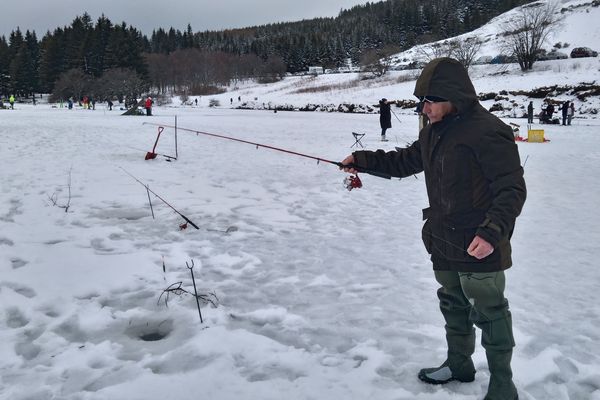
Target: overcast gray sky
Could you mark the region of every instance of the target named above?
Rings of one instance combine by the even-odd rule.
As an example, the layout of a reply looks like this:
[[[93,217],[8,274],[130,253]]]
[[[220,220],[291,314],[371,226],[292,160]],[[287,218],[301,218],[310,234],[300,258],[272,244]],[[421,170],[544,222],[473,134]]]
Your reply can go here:
[[[9,33],[19,27],[24,34],[26,30],[35,30],[39,40],[49,30],[69,25],[75,17],[87,11],[94,22],[104,13],[115,25],[123,21],[137,28],[147,35],[151,34],[152,30],[160,27],[167,28],[171,27],[184,31],[189,22],[194,31],[213,30],[242,27],[278,22],[294,21],[311,18],[336,16],[341,9],[347,9],[358,4],[365,4],[368,0],[159,0],[2,0],[0,6],[0,35],[4,35],[8,41]]]

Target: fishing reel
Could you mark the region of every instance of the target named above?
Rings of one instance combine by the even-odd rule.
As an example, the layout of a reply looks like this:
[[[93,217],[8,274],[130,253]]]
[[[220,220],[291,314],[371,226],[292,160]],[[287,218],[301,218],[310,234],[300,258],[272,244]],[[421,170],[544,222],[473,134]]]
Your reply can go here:
[[[345,188],[349,191],[350,191],[356,188],[360,188],[362,187],[362,183],[358,175],[350,175],[345,178],[343,182]]]

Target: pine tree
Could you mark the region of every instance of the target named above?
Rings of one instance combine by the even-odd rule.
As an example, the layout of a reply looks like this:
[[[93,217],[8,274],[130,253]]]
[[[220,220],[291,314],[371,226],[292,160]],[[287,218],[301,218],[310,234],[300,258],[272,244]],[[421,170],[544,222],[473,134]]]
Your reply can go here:
[[[61,28],[57,28],[52,35],[49,33],[45,35],[40,44],[40,59],[39,68],[40,90],[45,93],[51,93],[53,90],[55,82],[64,71],[65,63],[64,36],[64,32]]]
[[[29,91],[31,93],[39,92],[39,69],[40,51],[38,42],[37,37],[34,30],[33,32],[27,31],[25,37],[25,43],[28,53],[29,63],[25,66],[26,70],[26,79]]]
[[[0,96],[7,96],[9,91],[9,81],[10,77],[9,75],[10,55],[9,57],[10,52],[8,44],[4,36],[0,36]]]
[[[21,45],[16,54],[12,59],[9,66],[10,81],[11,91],[16,94],[23,96],[27,96],[32,91],[31,82],[30,82],[33,64],[33,61],[26,42],[22,40]]]

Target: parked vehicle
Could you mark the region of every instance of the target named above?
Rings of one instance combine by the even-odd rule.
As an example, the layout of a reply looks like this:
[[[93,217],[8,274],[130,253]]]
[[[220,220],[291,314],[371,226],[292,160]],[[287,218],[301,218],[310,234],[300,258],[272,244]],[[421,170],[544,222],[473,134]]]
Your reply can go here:
[[[474,65],[489,64],[493,59],[493,57],[491,56],[482,56],[478,58],[473,62]]]
[[[537,58],[538,61],[552,60],[563,59],[567,59],[568,55],[564,53],[560,52],[556,50],[552,50],[551,52],[545,53],[540,54]]]
[[[501,54],[496,56],[489,62],[492,64],[502,64],[513,63],[517,61],[516,57],[512,56],[509,56]]]
[[[588,47],[575,47],[571,52],[570,56],[573,58],[593,57],[597,57],[598,56],[598,52],[593,50]]]

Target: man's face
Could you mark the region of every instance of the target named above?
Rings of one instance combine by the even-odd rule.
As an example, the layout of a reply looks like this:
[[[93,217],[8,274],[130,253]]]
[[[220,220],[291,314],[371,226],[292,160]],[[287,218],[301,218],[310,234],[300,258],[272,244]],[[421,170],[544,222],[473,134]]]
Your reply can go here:
[[[445,116],[453,112],[453,106],[449,101],[439,102],[432,102],[424,101],[423,107],[423,111],[428,117],[431,123],[435,123],[442,120],[444,116]]]

